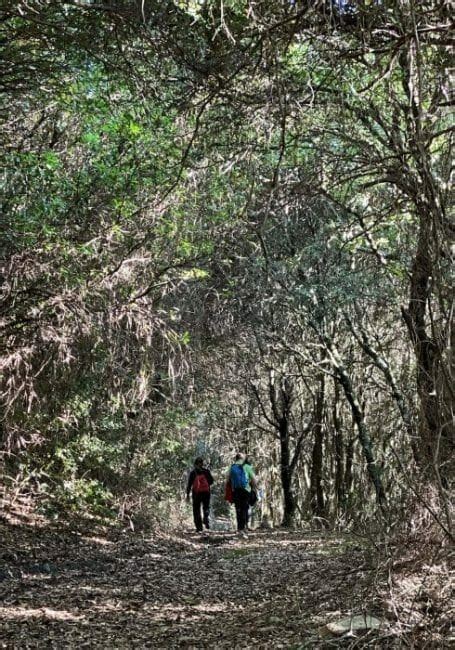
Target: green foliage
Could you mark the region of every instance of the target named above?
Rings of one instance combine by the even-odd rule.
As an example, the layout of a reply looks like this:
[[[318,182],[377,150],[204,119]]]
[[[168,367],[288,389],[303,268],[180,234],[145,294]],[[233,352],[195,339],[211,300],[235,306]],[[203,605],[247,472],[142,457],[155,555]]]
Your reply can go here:
[[[62,512],[79,514],[89,511],[99,516],[106,517],[115,517],[115,511],[113,508],[112,494],[107,490],[103,484],[98,481],[81,478],[81,479],[66,480],[53,485],[48,494],[48,498],[42,502],[39,511],[53,519],[57,519]],[[40,487],[42,493],[46,495],[48,486],[42,483]]]
[[[275,369],[285,382],[288,372],[298,386],[300,411],[292,411],[294,432],[312,408],[319,372],[333,373],[327,341],[339,347],[362,401],[386,466],[390,435],[383,432],[377,401],[388,411],[397,386],[378,378],[384,365],[367,359],[363,337],[369,336],[402,378],[400,388],[412,406],[409,352],[418,348],[403,337],[402,305],[429,305],[419,325],[427,328],[440,360],[449,355],[440,342],[448,339],[450,253],[447,220],[450,157],[446,47],[437,42],[447,20],[440,2],[429,7],[367,3],[347,16],[334,10],[330,23],[316,5],[303,12],[286,3],[230,2],[148,2],[139,7],[115,2],[101,10],[97,3],[23,3],[2,9],[0,25],[4,54],[5,121],[1,184],[5,226],[0,235],[4,284],[0,314],[2,333],[2,440],[9,472],[21,470],[67,508],[105,508],[126,495],[145,492],[160,500],[179,493],[184,471],[196,452],[209,456],[215,464],[256,427],[264,436],[264,455],[277,461],[268,411],[252,408],[252,377],[259,394]],[[422,268],[434,267],[425,301],[416,301],[408,283],[418,267],[415,250],[428,237],[430,254]],[[348,454],[349,410],[340,418],[341,456]],[[323,417],[329,451],[332,408],[328,395]],[[361,503],[346,493],[337,506]],[[345,324],[349,318],[359,329],[356,336]],[[354,470],[363,499],[362,472]],[[327,473],[333,472],[334,458],[325,460]],[[393,484],[394,469],[384,476]],[[312,458],[309,441],[304,456]]]

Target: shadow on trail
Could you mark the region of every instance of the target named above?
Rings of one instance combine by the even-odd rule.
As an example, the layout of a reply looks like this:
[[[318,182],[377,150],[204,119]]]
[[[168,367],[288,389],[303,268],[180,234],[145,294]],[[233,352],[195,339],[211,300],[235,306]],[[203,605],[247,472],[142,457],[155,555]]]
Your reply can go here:
[[[18,526],[10,527],[0,524],[0,533],[5,541],[0,553],[0,647],[8,647],[221,648],[250,647],[270,648],[325,647],[326,642],[318,637],[317,629],[332,616],[364,606],[363,595],[368,582],[366,573],[354,569],[361,564],[359,554],[346,546],[342,538],[277,531],[251,533],[248,540],[238,540],[232,533],[212,533],[206,538],[190,533],[177,537],[143,537],[136,534],[109,530],[72,533],[49,529],[30,530]]]

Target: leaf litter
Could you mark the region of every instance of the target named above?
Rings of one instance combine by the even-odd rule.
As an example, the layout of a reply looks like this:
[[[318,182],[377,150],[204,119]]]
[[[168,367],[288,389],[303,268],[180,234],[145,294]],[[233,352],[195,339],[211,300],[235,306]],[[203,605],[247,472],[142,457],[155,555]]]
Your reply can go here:
[[[321,625],[365,610],[371,575],[362,552],[345,543],[342,537],[328,534],[311,534],[300,531],[252,531],[247,540],[240,540],[232,533],[213,533],[203,538],[193,533],[143,535],[110,527],[94,526],[94,530],[73,531],[4,526],[0,522],[0,531],[3,541],[0,551],[0,648],[82,648],[86,647],[145,648],[305,648],[332,647],[320,632]]]

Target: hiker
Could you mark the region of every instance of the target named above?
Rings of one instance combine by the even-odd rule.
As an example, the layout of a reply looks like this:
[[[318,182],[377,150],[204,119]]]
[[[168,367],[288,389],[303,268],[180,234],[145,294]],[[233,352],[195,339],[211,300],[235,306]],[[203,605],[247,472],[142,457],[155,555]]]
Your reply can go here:
[[[249,464],[245,470],[245,456],[241,453],[237,453],[229,471],[229,479],[232,490],[232,496],[236,511],[237,526],[239,535],[243,537],[247,537],[248,512],[250,504],[252,486],[255,487],[255,483],[254,472]]]
[[[199,533],[203,531],[203,523],[206,529],[209,529],[210,490],[210,486],[213,484],[214,480],[209,469],[205,468],[203,458],[197,457],[194,462],[194,468],[189,474],[186,492],[187,502],[190,498],[190,491],[192,494],[193,516],[196,529]],[[203,512],[203,519],[201,516],[201,505]]]
[[[243,468],[246,474],[248,481],[247,489],[249,493],[247,516],[246,529],[249,530],[249,521],[252,513],[252,509],[258,501],[257,482],[255,474],[253,468],[251,459],[249,456],[245,456],[245,459],[243,464]]]

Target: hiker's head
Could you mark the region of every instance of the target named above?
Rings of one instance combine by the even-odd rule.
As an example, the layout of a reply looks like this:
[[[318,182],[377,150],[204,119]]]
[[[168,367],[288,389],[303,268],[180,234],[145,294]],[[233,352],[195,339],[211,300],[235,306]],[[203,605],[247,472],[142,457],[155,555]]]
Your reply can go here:
[[[252,465],[252,460],[250,456],[246,455],[245,454],[244,463],[245,464]]]
[[[244,454],[239,452],[240,453],[236,453],[235,458],[235,462],[240,462],[238,461],[244,462],[245,460],[245,456]]]
[[[204,461],[202,457],[197,457],[194,461],[194,466],[197,468],[202,468],[204,463]]]

